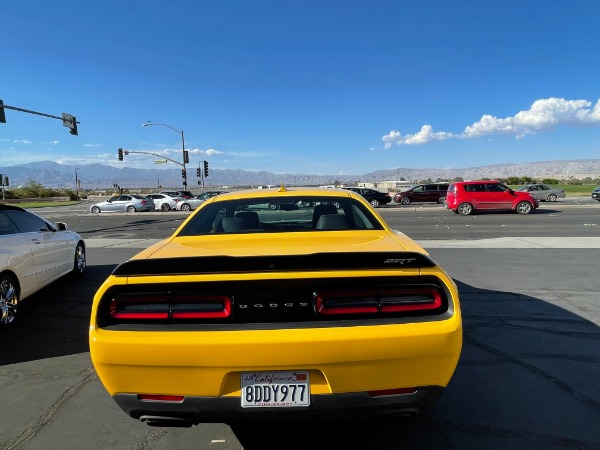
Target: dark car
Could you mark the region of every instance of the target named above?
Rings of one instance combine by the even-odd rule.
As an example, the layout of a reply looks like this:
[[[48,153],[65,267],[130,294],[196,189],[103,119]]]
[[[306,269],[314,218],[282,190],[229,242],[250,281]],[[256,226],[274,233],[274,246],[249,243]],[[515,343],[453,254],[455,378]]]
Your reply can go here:
[[[449,183],[439,183],[437,184],[421,184],[413,187],[405,191],[397,193],[394,197],[394,202],[406,205],[407,204],[419,202],[428,202],[444,204]]]
[[[384,193],[374,189],[359,187],[345,187],[344,189],[350,190],[359,194],[365,198],[373,207],[378,207],[378,206],[390,203],[392,200],[389,193]]]

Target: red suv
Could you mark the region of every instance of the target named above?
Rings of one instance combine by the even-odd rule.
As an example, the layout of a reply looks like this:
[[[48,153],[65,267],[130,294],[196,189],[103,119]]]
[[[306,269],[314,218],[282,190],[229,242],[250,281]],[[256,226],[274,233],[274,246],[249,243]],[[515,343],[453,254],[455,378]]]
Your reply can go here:
[[[480,181],[454,182],[448,188],[445,204],[446,208],[462,215],[469,215],[476,211],[485,210],[510,210],[515,211],[520,214],[528,214],[539,206],[539,202],[528,193],[515,191],[497,180],[482,180]]]

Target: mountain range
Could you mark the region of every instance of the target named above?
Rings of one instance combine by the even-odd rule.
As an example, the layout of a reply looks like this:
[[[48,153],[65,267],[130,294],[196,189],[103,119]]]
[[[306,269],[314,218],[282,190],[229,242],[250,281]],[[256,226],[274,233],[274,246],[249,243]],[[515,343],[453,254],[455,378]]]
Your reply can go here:
[[[360,182],[406,181],[415,182],[428,179],[435,181],[439,179],[450,180],[460,176],[464,179],[501,178],[516,176],[544,177],[562,179],[600,178],[600,159],[548,161],[514,164],[501,164],[459,169],[444,169],[428,168],[420,169],[400,168],[384,169],[360,175],[325,175],[276,173],[226,169],[210,169],[209,177],[205,178],[205,187],[216,186],[232,187],[236,186],[253,187],[259,185],[302,185],[309,186],[328,185],[340,182],[348,185]],[[51,161],[41,161],[20,165],[0,167],[0,173],[9,177],[11,187],[22,185],[32,180],[51,188],[75,189],[78,178],[81,189],[107,189],[116,184],[124,188],[181,188],[181,169],[153,169],[119,168],[98,164],[76,166],[59,164]],[[188,189],[195,189],[199,187],[195,171],[191,168],[188,172]]]

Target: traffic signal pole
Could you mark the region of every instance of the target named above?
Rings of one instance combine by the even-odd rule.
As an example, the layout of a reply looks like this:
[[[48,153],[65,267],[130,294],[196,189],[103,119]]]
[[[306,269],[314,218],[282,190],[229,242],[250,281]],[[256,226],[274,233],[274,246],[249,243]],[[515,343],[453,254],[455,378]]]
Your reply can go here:
[[[0,99],[0,123],[6,123],[6,119],[4,110],[7,109],[19,111],[51,118],[58,119],[63,121],[63,126],[68,127],[70,134],[78,136],[77,126],[80,122],[77,121],[75,117],[71,115],[63,112],[61,117],[39,112],[16,107],[12,106],[4,105],[3,101]]]

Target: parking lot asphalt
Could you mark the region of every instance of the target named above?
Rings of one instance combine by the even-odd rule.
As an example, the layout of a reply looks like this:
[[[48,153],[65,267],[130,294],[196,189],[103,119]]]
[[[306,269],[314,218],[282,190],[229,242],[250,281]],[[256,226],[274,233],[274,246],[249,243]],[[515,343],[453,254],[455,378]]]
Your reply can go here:
[[[138,236],[130,239],[88,239],[88,274],[75,285],[68,279],[60,280],[23,303],[19,325],[0,334],[0,396],[0,449],[211,449],[352,448],[387,449],[405,448],[500,449],[600,449],[600,440],[600,322],[600,281],[597,275],[598,238],[585,240],[572,236],[561,240],[528,238],[464,240],[459,247],[454,240],[419,241],[450,274],[459,287],[464,323],[464,346],[457,372],[427,421],[415,421],[402,418],[388,418],[369,423],[337,422],[318,424],[261,425],[258,429],[249,425],[203,424],[190,429],[151,428],[128,417],[113,403],[95,375],[89,356],[87,337],[91,299],[96,289],[118,262],[126,260],[151,242]]]

